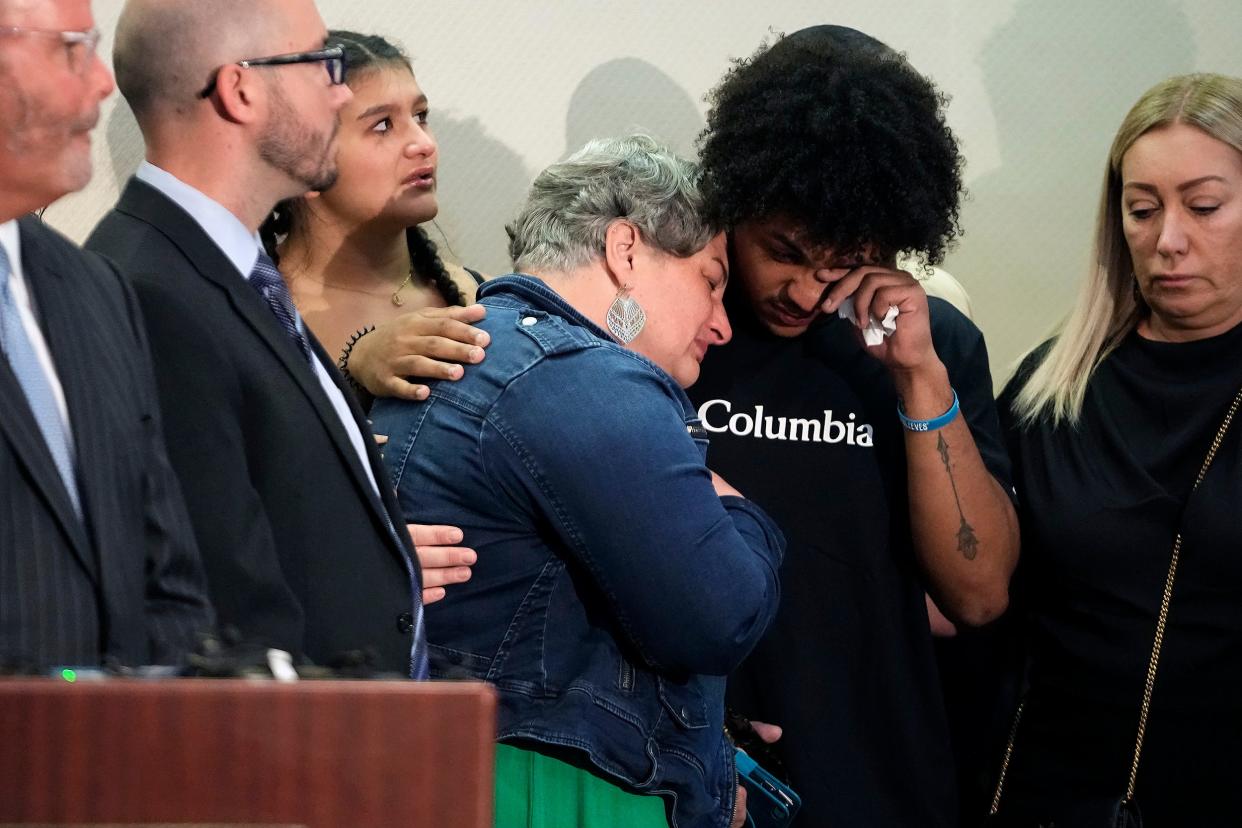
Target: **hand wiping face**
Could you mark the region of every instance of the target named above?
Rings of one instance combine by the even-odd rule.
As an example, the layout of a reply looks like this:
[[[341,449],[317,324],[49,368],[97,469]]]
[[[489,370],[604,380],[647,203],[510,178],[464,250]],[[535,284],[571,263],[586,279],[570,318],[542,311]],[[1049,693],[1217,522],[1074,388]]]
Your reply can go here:
[[[860,326],[864,343],[869,347],[879,345],[885,337],[893,334],[896,330],[896,320],[899,314],[898,306],[890,305],[883,318],[877,321],[874,316],[868,315],[866,324]],[[850,295],[843,301],[838,309],[839,317],[858,325],[858,318],[855,307],[854,295]]]

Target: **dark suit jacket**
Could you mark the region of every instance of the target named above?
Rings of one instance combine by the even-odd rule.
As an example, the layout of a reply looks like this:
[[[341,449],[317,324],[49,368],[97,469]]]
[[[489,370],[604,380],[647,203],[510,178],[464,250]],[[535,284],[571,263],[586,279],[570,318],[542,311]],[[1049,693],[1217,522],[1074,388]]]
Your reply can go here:
[[[65,394],[76,451],[78,485],[85,517],[78,519],[21,387],[4,357],[0,354],[0,655],[37,664],[97,664],[105,654],[129,665],[177,661],[193,645],[195,632],[209,630],[213,620],[187,514],[166,455],[149,353],[134,296],[119,275],[97,256],[86,254],[32,217],[19,221],[23,268]]]
[[[384,500],[377,498],[339,419],[310,366],[279,325],[266,303],[190,216],[161,192],[134,178],[88,240],[86,246],[113,259],[131,282],[142,306],[151,344],[172,463],[180,475],[220,622],[321,663],[344,651],[373,647],[383,669],[408,673],[411,643],[409,615],[420,593],[412,547],[370,430],[353,397],[313,337],[311,346],[344,392],[367,445],[368,459]],[[398,532],[389,531],[385,510]]]

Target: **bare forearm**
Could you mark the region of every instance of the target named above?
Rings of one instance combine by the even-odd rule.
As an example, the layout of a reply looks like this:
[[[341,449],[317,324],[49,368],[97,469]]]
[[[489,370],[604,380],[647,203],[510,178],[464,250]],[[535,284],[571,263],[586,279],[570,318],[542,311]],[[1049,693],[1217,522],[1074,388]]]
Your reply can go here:
[[[1008,602],[1008,582],[1017,560],[1019,542],[1016,517],[1011,502],[983,462],[964,417],[959,415],[950,424],[930,432],[905,432],[911,526],[914,547],[936,602],[951,619],[973,626],[988,622],[1003,612]],[[942,364],[918,374],[897,377],[898,390],[908,417],[927,420],[944,413],[952,404],[953,394]]]
[[[968,624],[984,624],[1004,611],[1008,598],[1008,581],[1017,560],[1018,544],[1016,518],[1010,501],[985,466],[962,414],[944,424],[921,432],[906,431],[905,438],[913,545],[935,601],[951,620]],[[837,278],[821,308],[829,313],[852,294],[858,319],[884,318],[895,309],[898,313],[894,331],[878,343],[865,348],[888,369],[907,416],[915,420],[935,420],[950,411],[954,397],[947,370],[936,351],[931,330],[931,313],[925,292],[909,273],[893,270],[891,261],[883,265],[862,265]]]

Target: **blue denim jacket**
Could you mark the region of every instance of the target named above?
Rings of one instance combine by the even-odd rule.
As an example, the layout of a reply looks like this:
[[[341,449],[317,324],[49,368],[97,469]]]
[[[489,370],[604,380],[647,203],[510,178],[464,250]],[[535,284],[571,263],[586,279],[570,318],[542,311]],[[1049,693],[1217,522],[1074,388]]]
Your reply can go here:
[[[722,732],[724,679],[759,639],[775,613],[779,596],[777,573],[785,540],[771,520],[747,499],[716,496],[705,461],[708,440],[688,399],[672,378],[644,357],[620,346],[535,277],[513,275],[490,281],[478,293],[488,315],[479,326],[492,336],[485,360],[456,382],[436,381],[426,402],[378,401],[372,413],[376,432],[390,437],[383,451],[407,518],[423,523],[459,525],[478,556],[472,579],[426,610],[432,675],[483,678],[500,689],[499,740],[527,744],[581,763],[634,790],[672,798],[672,824],[681,828],[726,827],[734,807],[735,774],[731,747]]]

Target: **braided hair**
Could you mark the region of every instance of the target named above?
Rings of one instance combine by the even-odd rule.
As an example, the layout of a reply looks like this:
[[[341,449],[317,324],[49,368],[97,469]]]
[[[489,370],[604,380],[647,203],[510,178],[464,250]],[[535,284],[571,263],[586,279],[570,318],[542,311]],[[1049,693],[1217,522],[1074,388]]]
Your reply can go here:
[[[412,72],[409,58],[400,48],[378,35],[366,35],[344,30],[331,30],[328,35],[325,47],[339,46],[343,48],[348,69],[347,81],[381,68],[402,67]],[[429,280],[447,304],[463,306],[467,299],[447,271],[439,255],[437,246],[420,226],[406,228],[406,241],[413,271],[419,277]],[[277,247],[278,243],[305,230],[307,209],[303,199],[299,197],[280,202],[261,226],[260,235],[265,248],[274,261],[279,262]]]

